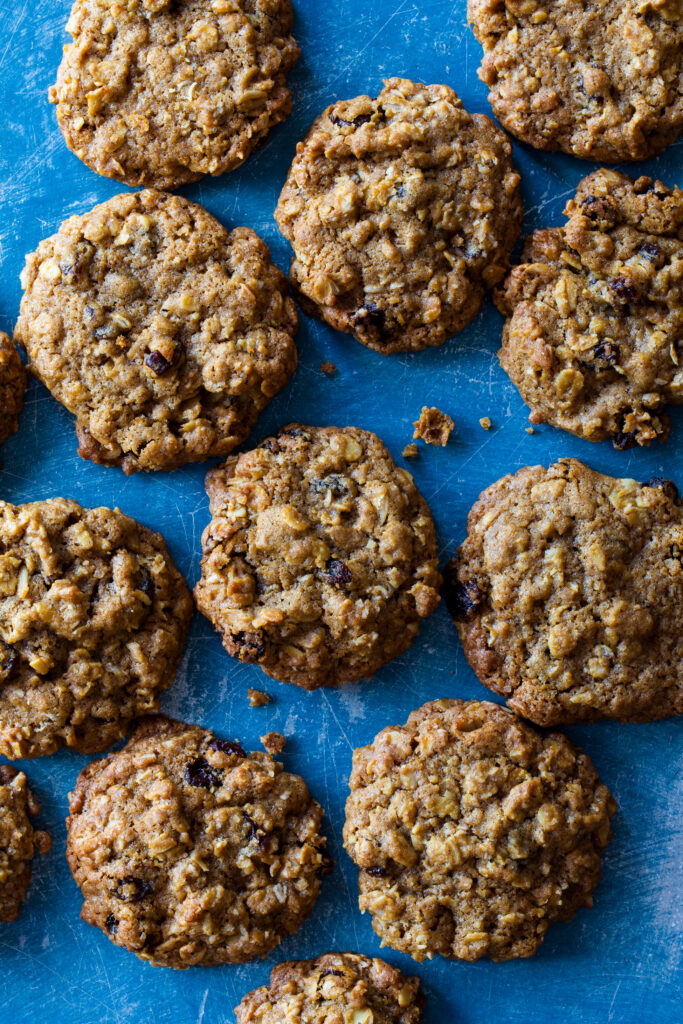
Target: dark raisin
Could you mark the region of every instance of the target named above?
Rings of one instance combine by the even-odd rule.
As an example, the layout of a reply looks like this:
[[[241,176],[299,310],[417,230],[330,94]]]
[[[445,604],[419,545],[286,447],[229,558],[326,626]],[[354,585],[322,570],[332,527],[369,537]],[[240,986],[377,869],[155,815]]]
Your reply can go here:
[[[406,193],[405,186],[401,184],[398,184],[395,189],[395,193],[398,198],[404,198]]]
[[[637,446],[636,433],[635,431],[624,432],[620,431],[613,435],[612,439],[614,448],[618,450],[626,450]]]
[[[379,866],[365,868],[364,872],[372,877],[379,878],[384,878],[389,876],[391,872],[387,868]]]
[[[324,581],[335,587],[340,588],[349,584],[352,580],[352,574],[348,567],[343,561],[336,559],[330,559],[325,570],[323,571],[322,576]]]
[[[352,327],[362,336],[372,335],[381,340],[387,340],[391,337],[392,329],[387,323],[386,313],[373,302],[367,302],[351,316]]]
[[[595,361],[603,362],[608,366],[612,366],[618,363],[620,354],[618,346],[612,342],[604,340],[597,344],[593,353]]]
[[[154,583],[151,575],[149,571],[146,567],[142,566],[140,568],[140,573],[141,581],[138,589],[147,596],[151,596],[154,591]]]
[[[111,893],[119,900],[126,903],[138,903],[152,892],[152,886],[143,880],[134,876],[125,876],[118,881],[115,888]]]
[[[103,325],[98,327],[93,331],[95,339],[100,340],[112,340],[118,337],[121,333],[121,328],[113,321],[108,321]]]
[[[651,261],[655,261],[660,255],[661,251],[658,245],[653,242],[644,242],[637,251]]]
[[[105,923],[105,927],[108,933],[111,934],[115,932],[117,928],[119,923],[114,914],[110,913],[107,917]]]
[[[245,663],[250,664],[258,662],[264,655],[266,650],[266,646],[260,631],[252,633],[241,631],[226,637],[226,646],[230,654]]]
[[[678,489],[674,482],[666,478],[658,477],[654,477],[645,483],[645,486],[653,488],[660,488],[668,498],[675,502],[679,499],[679,494]]]
[[[310,488],[317,494],[326,494],[329,490],[334,498],[340,498],[348,495],[348,488],[343,478],[335,474],[330,474],[322,478],[315,478],[309,481]]]
[[[627,303],[634,302],[637,298],[637,291],[632,281],[625,277],[621,276],[610,282],[610,289],[620,302]]]
[[[589,196],[581,201],[581,208],[584,215],[594,224],[601,229],[609,229],[615,225],[617,217],[616,209],[608,197],[601,197]]]
[[[310,434],[306,431],[298,427],[282,429],[278,434],[288,436],[303,438],[306,441],[310,441]]]
[[[362,114],[357,116],[351,120],[345,120],[334,114],[330,114],[329,118],[332,123],[338,126],[344,126],[359,127],[371,121],[373,114]]]
[[[268,451],[274,453],[280,450],[280,446],[276,438],[269,438],[260,445],[259,447]]]
[[[90,306],[86,306],[84,310],[84,317],[87,322],[91,322],[97,317],[97,312],[94,308]]]
[[[4,678],[8,678],[17,666],[19,657],[15,649],[10,645],[0,639],[0,673]]]
[[[319,978],[319,982],[323,979],[328,976],[344,977],[344,973],[340,971],[332,969],[325,969],[320,973]]]
[[[158,376],[162,376],[168,372],[171,368],[171,364],[159,351],[151,351],[145,358],[144,363]]]
[[[317,870],[317,875],[321,877],[332,873],[334,869],[334,858],[326,851],[321,851],[321,862]]]
[[[243,748],[236,742],[223,739],[215,738],[210,741],[209,746],[212,749],[228,754],[235,754],[245,758],[247,755]]]
[[[187,783],[194,787],[203,788],[211,790],[221,787],[222,782],[222,777],[223,773],[219,770],[211,766],[205,758],[199,757],[187,766],[184,778]]]
[[[249,826],[249,842],[255,841],[259,849],[263,848],[267,835],[266,831],[253,820],[247,813],[243,811],[243,817]]]
[[[457,565],[451,561],[444,571],[444,579],[443,592],[446,605],[451,615],[454,620],[464,620],[481,606],[484,600],[484,594],[475,580],[469,580],[463,583],[457,578]]]

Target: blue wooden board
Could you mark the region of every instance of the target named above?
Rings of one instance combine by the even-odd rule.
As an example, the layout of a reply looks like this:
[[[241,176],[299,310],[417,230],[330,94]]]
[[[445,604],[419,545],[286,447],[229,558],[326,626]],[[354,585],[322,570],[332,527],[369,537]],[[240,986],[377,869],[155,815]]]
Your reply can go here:
[[[17,924],[0,926],[0,1021],[4,1024],[143,1024],[208,1024],[234,1020],[233,1008],[247,991],[265,982],[274,962],[340,949],[380,954],[379,940],[357,909],[356,872],[340,845],[352,750],[430,698],[489,696],[468,667],[443,606],[426,623],[412,651],[388,666],[370,682],[307,694],[229,659],[209,625],[197,614],[177,682],[163,699],[163,710],[258,748],[260,735],[277,728],[289,738],[283,761],[305,777],[326,810],[329,844],[337,863],[309,920],[267,959],[242,966],[172,972],[145,965],[79,919],[80,897],[64,859],[66,796],[87,759],[68,752],[24,764],[42,804],[41,819],[55,838],[51,854],[36,860],[29,900]],[[650,725],[599,724],[566,730],[589,753],[620,805],[594,908],[552,928],[538,955],[527,961],[466,965],[438,959],[422,965],[386,949],[386,960],[421,976],[429,1002],[424,1024],[539,1024],[560,1019],[564,1024],[665,1024],[681,1020],[682,847],[680,822],[683,787],[680,722],[671,720]],[[435,405],[451,414],[457,427],[447,450],[427,449],[409,467],[435,514],[443,561],[463,538],[467,510],[483,487],[510,470],[572,454],[602,471],[644,479],[663,474],[683,485],[683,409],[677,415],[668,445],[617,453],[609,443],[592,445],[545,426],[527,435],[526,408],[495,359],[502,321],[489,301],[475,323],[439,350],[385,358],[302,316],[299,370],[289,387],[270,406],[252,435],[255,443],[291,419],[314,424],[353,424],[376,431],[399,461],[422,405]],[[278,264],[287,271],[290,253],[271,216],[297,141],[328,102],[377,90],[386,75],[453,85],[469,110],[490,113],[485,89],[476,76],[481,50],[466,25],[466,0],[336,0],[295,0],[302,58],[291,78],[295,112],[241,171],[182,190],[230,227],[248,224],[266,239]],[[10,331],[18,314],[22,258],[67,217],[123,190],[121,185],[96,176],[67,151],[46,96],[60,59],[70,0],[4,0],[0,19],[0,327]],[[86,505],[115,505],[162,533],[191,584],[198,575],[200,536],[209,516],[201,466],[135,478],[79,460],[71,418],[40,385],[31,383],[18,434],[3,449],[0,497],[17,503],[64,494]],[[526,230],[560,223],[563,204],[592,165],[515,144],[515,159],[523,181]],[[635,168],[682,185],[683,139],[658,159]],[[247,707],[247,686],[266,687],[276,702],[260,710]],[[333,379],[319,372],[323,359],[339,365]],[[490,415],[495,429],[485,434],[477,421]]]

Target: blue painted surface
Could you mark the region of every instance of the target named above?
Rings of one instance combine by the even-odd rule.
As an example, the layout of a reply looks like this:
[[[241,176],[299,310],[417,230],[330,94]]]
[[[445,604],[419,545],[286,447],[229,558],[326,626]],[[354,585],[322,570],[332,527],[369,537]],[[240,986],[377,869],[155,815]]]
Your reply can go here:
[[[255,749],[265,731],[279,729],[290,739],[282,760],[305,778],[327,811],[327,830],[337,867],[306,925],[267,959],[250,965],[176,972],[146,966],[79,919],[80,899],[64,859],[66,796],[87,759],[68,752],[26,764],[55,843],[49,856],[37,858],[28,902],[18,923],[0,926],[0,1019],[3,1024],[143,1024],[212,1024],[235,1019],[231,1010],[248,990],[265,982],[274,962],[343,948],[378,955],[379,941],[356,907],[356,871],[342,850],[340,839],[352,750],[430,698],[488,696],[467,665],[444,607],[425,624],[414,649],[364,684],[307,694],[229,659],[209,625],[196,615],[181,672],[162,702],[166,712],[210,727]],[[566,731],[589,752],[620,805],[594,908],[551,930],[540,952],[528,962],[464,965],[439,959],[419,966],[387,949],[386,959],[421,976],[429,1001],[425,1024],[541,1024],[549,1021],[634,1024],[680,1021],[682,901],[681,799],[683,794],[680,721],[647,725],[598,724]],[[528,436],[525,406],[496,362],[501,320],[489,301],[475,323],[440,349],[409,356],[382,357],[304,317],[299,335],[300,367],[291,385],[272,403],[252,435],[255,442],[292,419],[315,424],[354,424],[378,432],[399,462],[422,404],[436,405],[454,416],[456,433],[446,450],[425,449],[409,468],[435,513],[443,561],[463,537],[467,510],[482,489],[508,470],[573,454],[601,471],[644,478],[664,474],[683,484],[683,465],[677,451],[683,436],[683,410],[676,414],[669,444],[622,453],[543,427]],[[290,254],[271,217],[297,141],[328,102],[379,90],[382,77],[396,74],[454,86],[469,110],[491,113],[476,73],[481,50],[465,24],[465,0],[340,0],[333,4],[295,0],[302,59],[291,77],[295,112],[241,171],[182,190],[229,226],[250,225],[266,239],[277,262],[286,271]],[[88,171],[65,147],[46,97],[60,58],[69,0],[5,0],[0,17],[0,326],[10,331],[18,313],[23,257],[68,216],[122,191],[122,187]],[[40,385],[31,384],[19,432],[3,449],[0,496],[15,503],[64,494],[86,505],[115,505],[164,534],[179,565],[193,584],[197,576],[201,532],[209,518],[201,466],[135,479],[79,461],[71,418]],[[560,223],[562,206],[591,165],[515,145],[515,160],[524,180],[525,230]],[[683,141],[638,169],[681,185]],[[276,699],[268,708],[248,708],[247,686],[265,687]],[[340,369],[333,379],[320,373],[321,360],[332,360]],[[490,415],[495,429],[486,434],[477,422]]]

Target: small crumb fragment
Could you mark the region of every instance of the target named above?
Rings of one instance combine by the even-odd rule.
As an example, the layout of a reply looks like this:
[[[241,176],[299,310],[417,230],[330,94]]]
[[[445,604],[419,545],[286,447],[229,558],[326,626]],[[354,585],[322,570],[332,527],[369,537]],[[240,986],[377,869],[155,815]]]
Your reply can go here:
[[[487,416],[480,418],[479,423],[482,428],[487,431],[490,431],[492,427],[492,423],[491,419]]]
[[[286,740],[284,736],[278,732],[271,732],[260,738],[261,742],[268,753],[274,756],[280,753],[284,748],[286,744]]]
[[[531,435],[535,434],[535,431],[533,427],[528,427],[524,429],[526,433]]]
[[[413,442],[406,445],[403,450],[402,454],[404,458],[409,459],[418,458],[418,446]]]
[[[251,707],[258,707],[266,705],[270,703],[272,699],[269,694],[259,690],[251,688],[247,691],[249,703]]]
[[[446,445],[450,435],[454,428],[454,423],[451,417],[436,408],[423,407],[419,419],[413,424],[415,428],[413,439],[423,439],[425,443],[442,447]]]
[[[323,373],[331,376],[337,373],[338,368],[333,362],[329,361],[325,361],[321,363],[320,369]]]

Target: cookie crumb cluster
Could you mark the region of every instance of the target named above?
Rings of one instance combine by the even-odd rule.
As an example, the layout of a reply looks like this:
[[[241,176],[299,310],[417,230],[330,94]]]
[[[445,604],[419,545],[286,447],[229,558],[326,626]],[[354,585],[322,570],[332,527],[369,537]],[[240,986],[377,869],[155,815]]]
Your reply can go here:
[[[415,428],[413,435],[414,440],[421,439],[427,444],[436,446],[445,447],[454,428],[454,422],[451,417],[437,408],[423,407],[419,419],[412,424]]]

